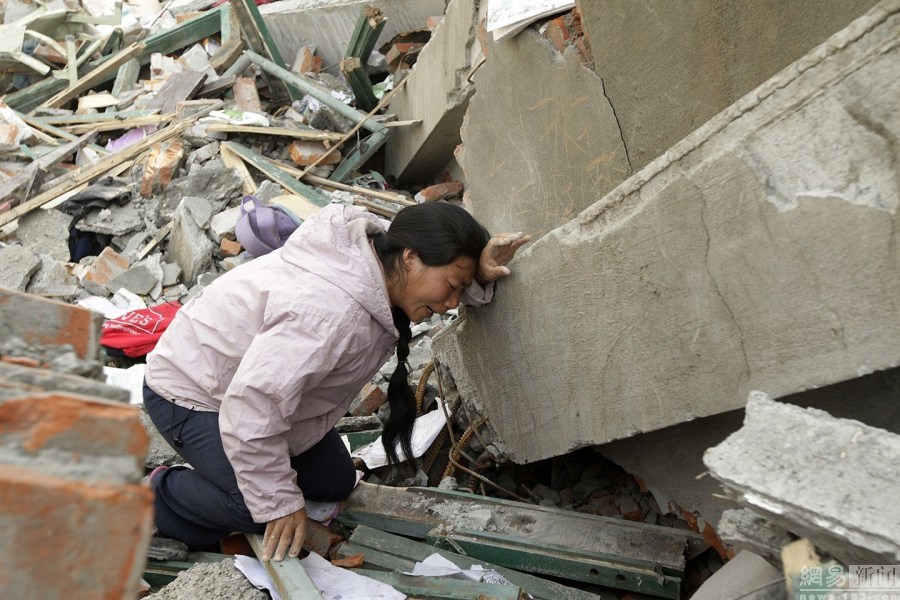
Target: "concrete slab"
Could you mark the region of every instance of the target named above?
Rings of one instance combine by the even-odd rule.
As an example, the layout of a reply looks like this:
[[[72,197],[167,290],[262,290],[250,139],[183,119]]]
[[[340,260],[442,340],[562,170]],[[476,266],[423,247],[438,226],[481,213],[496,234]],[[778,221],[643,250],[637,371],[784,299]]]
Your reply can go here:
[[[892,564],[900,560],[900,523],[892,509],[900,492],[900,481],[889,473],[900,460],[900,436],[853,420],[835,418],[823,411],[774,402],[766,393],[754,391],[749,394],[743,428],[706,453],[704,462],[730,495],[746,506],[801,536],[846,564]]]
[[[376,50],[398,33],[425,28],[428,17],[444,14],[445,0],[284,0],[258,7],[283,59],[291,62],[300,49],[307,44],[315,45],[317,55],[322,58],[326,71],[334,75],[339,75],[338,63],[343,58],[362,8],[367,4],[378,6],[387,18],[384,28],[375,45]]]
[[[445,17],[433,32],[431,40],[421,51],[404,88],[397,93],[391,101],[388,111],[397,115],[399,120],[422,119],[422,124],[395,129],[386,147],[385,171],[403,181],[430,183],[452,157],[456,146],[461,142],[460,129],[474,85],[467,80],[483,57],[476,35],[479,20],[486,15],[487,2],[476,0],[450,0]]]
[[[640,169],[708,120],[860,16],[875,4],[875,0],[853,0],[819,3],[813,11],[804,0],[763,0],[750,3],[731,3],[714,0],[679,2],[677,10],[660,11],[654,2],[619,2],[602,0],[579,3],[597,74],[603,78],[607,98],[618,115],[622,135],[634,168]]]
[[[40,255],[41,265],[31,278],[25,290],[26,292],[40,296],[67,299],[75,298],[81,291],[81,287],[75,277],[70,274],[63,263],[47,255]]]
[[[39,270],[42,263],[40,256],[33,251],[18,244],[14,244],[0,248],[0,287],[24,292],[33,275]]]
[[[512,39],[498,44],[486,43],[487,60],[473,76],[478,91],[471,99],[462,132],[464,142],[456,155],[465,173],[467,189],[466,200],[473,213],[492,231],[526,231],[536,238],[567,222],[623,181],[631,173],[612,106],[606,100],[602,79],[584,65],[576,54],[562,54],[547,40],[531,28]]]
[[[784,576],[776,569],[760,556],[748,551],[742,551],[704,582],[691,597],[694,600],[783,600],[787,598],[784,583]]]
[[[186,197],[177,207],[174,217],[175,225],[169,238],[169,242],[166,253],[166,260],[177,264],[181,268],[184,283],[193,283],[199,275],[213,268],[212,255],[216,246],[210,241],[205,232],[207,222],[199,224],[196,219],[197,200],[204,200],[198,197]]]
[[[68,246],[68,227],[72,217],[54,209],[48,210],[34,210],[24,215],[18,219],[17,239],[26,247],[38,253],[50,256],[56,260],[66,262],[70,257]]]
[[[729,546],[738,541],[737,547],[780,556],[782,543],[771,542],[781,540],[776,535],[767,533],[764,526],[754,525],[763,539],[753,540],[746,535],[736,535],[739,523],[732,516],[726,524],[725,514],[737,512],[738,504],[722,496],[718,482],[707,475],[707,469],[703,462],[703,454],[707,449],[724,441],[726,437],[739,430],[743,421],[743,409],[702,418],[605,444],[598,448],[601,454],[618,464],[641,481],[664,510],[676,513],[688,511],[696,517],[698,529],[708,535],[716,535]],[[896,391],[900,385],[900,369],[894,369],[783,397],[779,401],[799,406],[819,408],[834,416],[850,418],[900,434],[900,403],[896,402]]]
[[[893,117],[900,108],[900,1],[884,3],[705,125],[566,225],[547,234],[520,254],[492,304],[475,310],[434,338],[434,354],[452,370],[461,394],[489,419],[495,443],[516,462],[530,462],[741,407],[749,390],[763,387],[777,397],[900,365],[900,321],[895,300],[900,292],[900,256],[895,243],[898,158],[893,149],[900,125]]]

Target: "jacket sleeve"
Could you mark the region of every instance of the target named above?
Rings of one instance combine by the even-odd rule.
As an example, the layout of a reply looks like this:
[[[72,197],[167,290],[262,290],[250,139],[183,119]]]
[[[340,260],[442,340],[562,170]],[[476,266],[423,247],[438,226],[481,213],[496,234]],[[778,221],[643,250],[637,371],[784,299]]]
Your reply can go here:
[[[219,422],[224,451],[234,469],[239,488],[255,522],[262,523],[293,513],[305,506],[303,494],[296,484],[296,474],[291,467],[288,445],[284,435],[299,418],[308,419],[327,412],[332,406],[304,402],[304,392],[314,388],[335,366],[346,351],[349,335],[341,335],[337,325],[317,316],[287,313],[266,319],[262,328],[254,338],[242,359],[224,397],[219,415]]]
[[[488,282],[485,286],[481,286],[478,282],[474,281],[466,288],[465,288],[460,296],[460,303],[466,305],[476,307],[486,304],[491,301],[494,294],[495,282],[493,281]]]

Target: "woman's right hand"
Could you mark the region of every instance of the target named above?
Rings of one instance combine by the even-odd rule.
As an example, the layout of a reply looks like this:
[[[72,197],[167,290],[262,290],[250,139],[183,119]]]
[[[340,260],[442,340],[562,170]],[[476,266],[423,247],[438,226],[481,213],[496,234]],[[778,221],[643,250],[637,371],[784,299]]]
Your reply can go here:
[[[288,557],[294,558],[298,556],[305,540],[306,534],[306,512],[304,507],[298,511],[267,523],[263,541],[263,553],[262,560],[267,561],[274,556],[274,560],[279,561],[283,560],[285,553],[289,549]]]

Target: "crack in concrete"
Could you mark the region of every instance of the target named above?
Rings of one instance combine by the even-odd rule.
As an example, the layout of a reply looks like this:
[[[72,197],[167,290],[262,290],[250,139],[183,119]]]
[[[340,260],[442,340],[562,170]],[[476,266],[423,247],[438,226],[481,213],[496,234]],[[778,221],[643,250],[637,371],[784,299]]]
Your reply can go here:
[[[606,92],[605,87],[605,83],[602,77],[599,77],[601,85],[601,89],[604,97],[608,103],[613,114],[625,154],[625,157],[629,167],[629,173],[634,173],[634,168],[631,160],[621,124],[617,113],[615,107]]]
[[[708,202],[706,197],[702,190],[696,189],[702,201],[702,205],[700,211],[700,218],[705,236],[705,244],[703,260],[703,264],[712,286],[738,332],[740,349],[744,360],[744,370],[738,383],[738,391],[743,382],[749,380],[751,372],[749,358],[746,350],[744,333],[736,317],[729,304],[726,300],[717,281],[709,267],[709,259],[711,244],[711,239],[706,214],[708,207]]]

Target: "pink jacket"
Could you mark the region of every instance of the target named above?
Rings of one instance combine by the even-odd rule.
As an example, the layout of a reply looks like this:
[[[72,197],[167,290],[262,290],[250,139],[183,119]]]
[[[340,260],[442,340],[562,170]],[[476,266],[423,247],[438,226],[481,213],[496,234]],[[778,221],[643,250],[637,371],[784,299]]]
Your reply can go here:
[[[392,317],[384,276],[367,237],[386,229],[389,223],[359,208],[330,205],[304,224],[289,238],[284,247],[239,267],[219,278],[181,309],[147,360],[146,382],[154,391],[182,406],[205,411],[217,411],[224,450],[234,468],[243,497],[254,520],[260,524],[295,512],[306,505],[288,458],[312,447],[344,416],[356,394],[394,352],[398,336]],[[475,306],[491,300],[493,286],[483,289],[474,282],[464,301]]]

